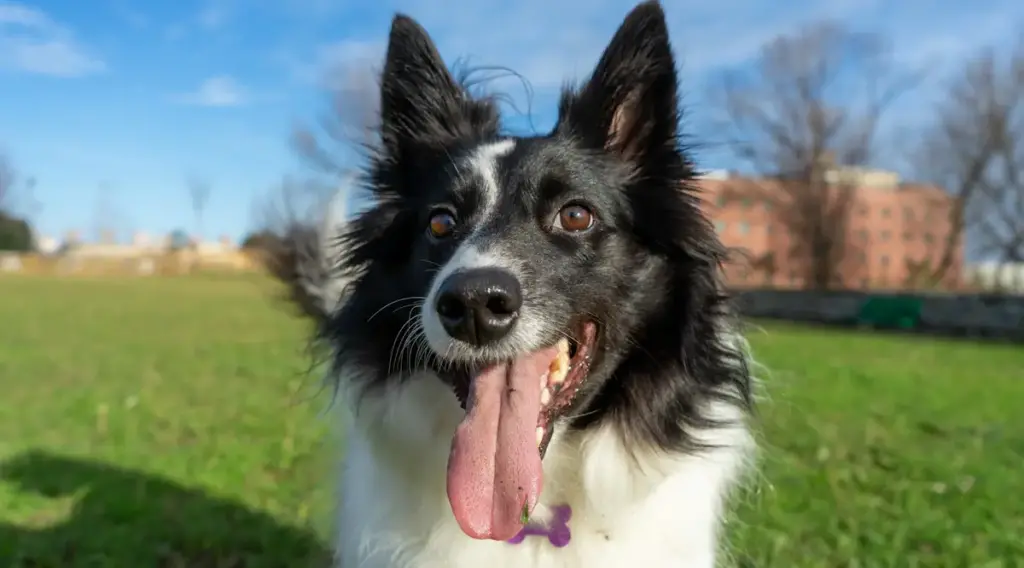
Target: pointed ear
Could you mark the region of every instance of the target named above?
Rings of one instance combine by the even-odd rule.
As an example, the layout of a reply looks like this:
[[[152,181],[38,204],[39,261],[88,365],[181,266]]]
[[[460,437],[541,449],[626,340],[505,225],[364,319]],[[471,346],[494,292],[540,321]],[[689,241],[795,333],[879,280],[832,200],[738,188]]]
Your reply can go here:
[[[657,1],[648,1],[640,4],[629,13],[605,50],[588,82],[578,92],[563,92],[556,131],[576,136],[591,148],[605,150],[637,166],[656,155],[660,149],[675,149],[679,119],[676,70],[663,10]]]
[[[498,129],[497,110],[487,101],[475,101],[451,75],[429,35],[414,19],[399,13],[393,18],[381,82],[381,134],[386,150],[397,155],[406,144],[435,145],[488,128]]]

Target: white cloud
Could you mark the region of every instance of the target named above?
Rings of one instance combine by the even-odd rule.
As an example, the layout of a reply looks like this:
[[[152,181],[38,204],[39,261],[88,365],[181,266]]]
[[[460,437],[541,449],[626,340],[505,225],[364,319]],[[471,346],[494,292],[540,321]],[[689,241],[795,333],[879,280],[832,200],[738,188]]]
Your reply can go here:
[[[236,80],[229,76],[222,75],[209,78],[202,82],[195,91],[175,96],[171,99],[178,103],[198,106],[217,107],[227,107],[240,106],[246,103],[249,99],[247,92]]]
[[[106,69],[105,63],[77,41],[69,29],[53,20],[44,12],[22,4],[0,1],[0,68],[20,72],[68,78],[100,73]]]

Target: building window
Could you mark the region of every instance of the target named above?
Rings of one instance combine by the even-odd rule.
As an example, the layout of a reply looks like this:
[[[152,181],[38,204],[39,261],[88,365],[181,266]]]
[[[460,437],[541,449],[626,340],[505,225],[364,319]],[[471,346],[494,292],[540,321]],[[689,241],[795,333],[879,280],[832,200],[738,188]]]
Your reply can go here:
[[[863,216],[867,216],[869,213],[869,207],[865,205],[863,205],[858,208],[858,211],[859,215]]]
[[[773,225],[769,224],[768,223],[765,227],[765,231],[767,235],[769,235],[773,234]]]
[[[924,236],[924,241],[929,244],[933,243],[934,238],[932,234],[930,233],[925,233]]]
[[[904,219],[907,221],[912,221],[914,216],[913,214],[913,210],[909,207],[905,207],[904,210]]]
[[[890,236],[890,232],[886,230],[887,231],[882,231],[881,235],[881,239],[883,242],[887,242],[889,240]]]
[[[905,232],[904,231],[903,236],[904,241],[909,242],[913,240],[913,236],[911,232]]]
[[[739,231],[741,235],[746,235],[749,231],[749,224],[746,222],[741,222],[739,227]]]
[[[890,208],[885,206],[882,210],[882,214],[883,218],[889,218],[891,213]]]
[[[859,234],[860,240],[865,242],[868,240],[869,236],[868,231],[865,229],[860,229]]]
[[[883,267],[887,267],[889,263],[889,257],[886,255],[882,255],[880,258],[880,262]]]

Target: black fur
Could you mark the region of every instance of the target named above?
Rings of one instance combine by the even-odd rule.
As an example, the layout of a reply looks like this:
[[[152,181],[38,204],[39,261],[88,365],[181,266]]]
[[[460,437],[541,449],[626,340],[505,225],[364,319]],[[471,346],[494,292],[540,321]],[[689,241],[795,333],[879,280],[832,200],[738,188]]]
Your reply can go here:
[[[696,449],[686,428],[715,426],[703,410],[711,399],[725,399],[748,408],[751,402],[748,367],[738,345],[723,341],[723,333],[734,327],[719,271],[727,253],[700,209],[692,165],[680,139],[676,68],[661,6],[649,0],[629,13],[586,84],[563,92],[556,128],[546,136],[517,139],[514,151],[498,161],[502,191],[496,215],[481,219],[479,185],[461,174],[456,165],[474,146],[501,138],[495,100],[473,97],[447,70],[425,30],[402,14],[394,18],[381,85],[380,143],[369,162],[365,180],[377,204],[356,218],[342,237],[348,255],[341,260],[340,272],[353,280],[341,309],[321,325],[321,336],[333,349],[339,365],[370,371],[362,379],[368,392],[393,380],[406,380],[413,364],[430,367],[444,377],[467,371],[422,348],[395,365],[394,353],[431,284],[434,275],[473,228],[477,236],[522,260],[525,303],[557,324],[544,332],[551,344],[581,316],[593,318],[600,327],[600,349],[572,412],[571,428],[584,429],[614,420],[634,442],[676,452]],[[594,229],[580,236],[547,231],[548,223],[562,205],[575,201],[588,203],[599,219]],[[440,203],[454,208],[460,220],[454,237],[443,243],[432,242],[425,234],[429,211]]]

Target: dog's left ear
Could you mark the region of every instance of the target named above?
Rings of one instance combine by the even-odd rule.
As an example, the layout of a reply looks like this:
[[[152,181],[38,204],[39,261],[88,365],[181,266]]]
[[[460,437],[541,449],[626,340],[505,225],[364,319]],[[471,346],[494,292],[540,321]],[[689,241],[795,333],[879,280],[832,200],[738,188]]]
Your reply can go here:
[[[559,107],[559,118],[556,131],[574,135],[590,148],[606,150],[637,166],[650,159],[656,159],[660,149],[672,150],[677,142],[678,107],[676,70],[663,9],[657,1],[651,0],[640,4],[629,13],[605,50],[588,82],[577,92],[564,92]]]

